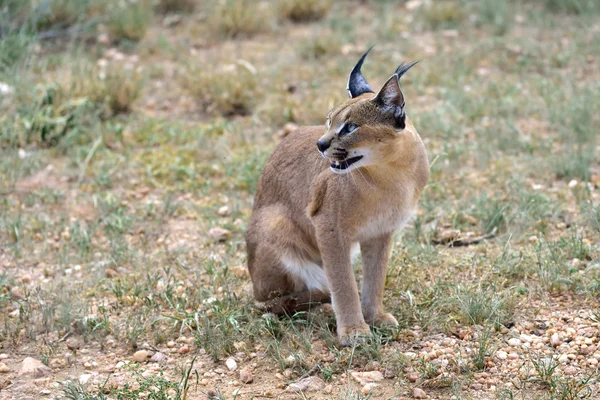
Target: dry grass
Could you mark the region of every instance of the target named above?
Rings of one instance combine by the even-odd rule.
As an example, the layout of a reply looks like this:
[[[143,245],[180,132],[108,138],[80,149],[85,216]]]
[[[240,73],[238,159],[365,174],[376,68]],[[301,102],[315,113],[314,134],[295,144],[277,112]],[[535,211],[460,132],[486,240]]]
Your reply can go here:
[[[137,42],[143,39],[153,19],[153,9],[150,0],[141,0],[137,1],[126,1],[117,3],[109,10],[110,16],[108,23],[108,28],[109,32],[114,39],[118,41],[125,40]]]
[[[229,38],[250,37],[259,33],[269,32],[272,28],[273,21],[271,5],[269,2],[249,0],[219,0],[213,4],[208,20],[208,24],[211,31],[216,33],[221,36]]]
[[[333,0],[278,0],[277,12],[281,18],[290,20],[294,22],[300,22],[317,21],[323,19],[329,12],[333,4]]]
[[[262,89],[256,69],[246,61],[238,60],[236,63],[222,64],[218,69],[208,70],[203,67],[189,67],[181,78],[182,85],[199,103],[200,107],[206,112],[219,114],[224,116],[239,115],[247,115],[251,113],[256,105],[260,100]]]

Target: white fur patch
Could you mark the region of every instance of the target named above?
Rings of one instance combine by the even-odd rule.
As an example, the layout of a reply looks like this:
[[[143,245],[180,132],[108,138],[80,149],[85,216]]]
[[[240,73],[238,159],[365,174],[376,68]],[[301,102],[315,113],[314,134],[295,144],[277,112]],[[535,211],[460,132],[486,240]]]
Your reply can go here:
[[[311,290],[316,289],[324,292],[329,293],[330,291],[326,275],[324,269],[320,266],[312,262],[293,257],[286,257],[288,256],[282,258],[282,262],[288,272],[294,279],[296,291],[302,291],[306,289]]]
[[[287,256],[283,256],[282,262],[287,272],[293,277],[296,291],[302,291],[306,289],[311,290],[315,289],[320,290],[326,293],[330,293],[330,290],[325,272],[323,268],[317,264],[312,262],[295,257]],[[361,250],[358,242],[352,244],[351,249],[351,261],[353,264]]]

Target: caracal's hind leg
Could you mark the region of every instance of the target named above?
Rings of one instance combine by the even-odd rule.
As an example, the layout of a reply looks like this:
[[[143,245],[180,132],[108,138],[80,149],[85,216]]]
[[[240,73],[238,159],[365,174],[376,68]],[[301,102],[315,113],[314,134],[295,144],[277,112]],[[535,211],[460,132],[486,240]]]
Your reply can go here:
[[[310,250],[308,244],[303,246],[304,240],[293,224],[278,207],[270,207],[253,215],[246,237],[248,256],[248,266],[253,285],[254,295],[264,310],[278,314],[283,314],[306,310],[317,304],[330,301],[327,279],[321,266],[314,262],[308,261]]]

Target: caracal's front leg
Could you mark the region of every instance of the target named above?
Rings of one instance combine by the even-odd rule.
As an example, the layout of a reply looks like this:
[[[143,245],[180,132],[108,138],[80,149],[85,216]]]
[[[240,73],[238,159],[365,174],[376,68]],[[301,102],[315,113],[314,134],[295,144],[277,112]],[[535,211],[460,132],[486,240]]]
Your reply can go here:
[[[383,298],[387,266],[391,249],[392,239],[392,235],[388,234],[369,240],[360,242],[362,258],[363,270],[362,301],[361,301],[362,309],[366,322],[375,326],[398,326],[398,322],[391,314],[384,312],[383,305]]]
[[[358,342],[364,341],[365,336],[371,335],[369,327],[365,322],[361,308],[357,285],[351,263],[351,243],[343,238],[341,233],[336,229],[326,228],[317,232],[319,247],[331,294],[332,304],[336,319],[338,337],[342,346],[350,346]]]

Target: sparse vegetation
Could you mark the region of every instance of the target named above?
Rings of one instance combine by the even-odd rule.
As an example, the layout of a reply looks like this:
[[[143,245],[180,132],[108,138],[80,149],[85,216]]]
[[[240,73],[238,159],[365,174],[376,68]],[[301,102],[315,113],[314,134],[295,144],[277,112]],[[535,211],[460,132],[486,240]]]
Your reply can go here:
[[[280,16],[295,22],[317,21],[325,17],[331,8],[334,0],[278,0],[278,11]]]
[[[497,1],[350,2],[220,0],[214,3],[185,0],[135,1],[9,1],[0,6],[0,341],[3,355],[0,387],[6,399],[19,399],[49,390],[48,396],[72,400],[242,398],[282,394],[288,385],[310,378],[321,388],[305,397],[358,398],[411,398],[418,387],[431,398],[573,399],[598,397],[600,258],[599,80],[596,2],[583,0]],[[417,216],[395,240],[386,283],[385,304],[401,324],[396,330],[374,329],[371,339],[353,348],[339,348],[330,306],[278,319],[254,307],[245,260],[244,234],[261,168],[280,139],[297,125],[322,124],[330,108],[346,99],[347,74],[365,48],[377,44],[363,70],[375,90],[401,61],[422,59],[402,81],[409,116],[425,140],[433,173],[417,207]],[[50,368],[50,376],[37,381],[17,375],[26,354]],[[378,380],[367,392],[363,372]]]

